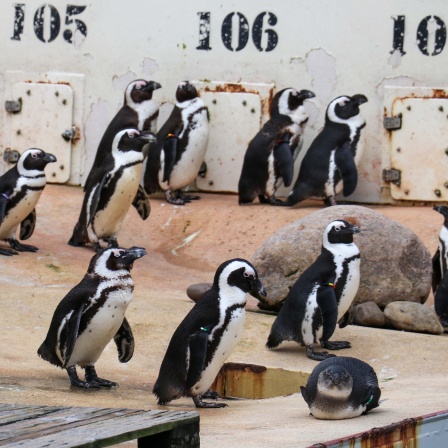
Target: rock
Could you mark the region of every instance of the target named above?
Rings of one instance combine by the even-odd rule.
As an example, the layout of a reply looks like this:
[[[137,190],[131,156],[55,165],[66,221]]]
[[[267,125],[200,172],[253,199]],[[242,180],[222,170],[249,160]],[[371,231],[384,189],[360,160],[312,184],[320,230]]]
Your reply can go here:
[[[390,320],[395,328],[400,330],[420,332],[435,334],[442,334],[444,330],[437,316],[431,308],[417,303],[399,301],[395,301],[387,305],[384,311],[385,316]]]
[[[192,301],[197,302],[202,295],[208,290],[212,287],[212,283],[196,283],[198,284],[193,284],[187,287],[187,295]]]
[[[353,237],[361,252],[361,283],[354,303],[373,301],[382,309],[392,301],[409,301],[423,304],[428,297],[431,286],[432,263],[431,256],[421,240],[408,228],[393,220],[371,209],[355,205],[339,205],[322,209],[306,217],[286,226],[268,238],[256,252],[252,261],[268,293],[268,303],[263,306],[278,311],[293,284],[305,269],[314,261],[321,251],[323,230],[334,219],[344,219],[360,227],[361,232]]]
[[[357,305],[352,308],[353,322],[357,325],[367,326],[374,327],[385,327],[386,323],[386,319],[384,313],[376,303],[372,301],[368,302],[365,302]]]

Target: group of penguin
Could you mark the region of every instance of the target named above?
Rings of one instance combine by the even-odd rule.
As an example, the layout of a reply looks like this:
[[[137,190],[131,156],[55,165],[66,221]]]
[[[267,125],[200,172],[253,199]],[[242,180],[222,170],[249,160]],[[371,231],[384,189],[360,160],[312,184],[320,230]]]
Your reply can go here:
[[[90,243],[97,252],[104,242],[108,247],[119,247],[117,238],[131,203],[144,221],[150,214],[149,194],[164,190],[168,202],[179,206],[200,197],[186,194],[181,191],[191,184],[203,166],[208,139],[208,110],[193,84],[187,81],[179,83],[176,92],[176,102],[168,119],[156,133],[159,105],[153,98],[154,91],[162,87],[158,82],[138,79],[130,83],[125,90],[123,105],[111,121],[103,135],[84,187],[84,197],[79,217],[68,243],[74,247]],[[308,117],[303,104],[305,100],[315,97],[313,92],[288,88],[280,91],[273,97],[270,107],[270,118],[249,144],[245,154],[238,189],[239,204],[249,204],[257,196],[261,202],[273,205],[293,205],[310,197],[323,198],[326,205],[335,205],[335,196],[343,189],[345,197],[353,192],[357,183],[357,163],[361,154],[360,133],[366,122],[360,115],[359,106],[368,100],[364,95],[342,96],[332,101],[327,108],[325,126],[312,143],[303,160],[297,180],[286,201],[277,200],[275,193],[281,184],[290,186],[294,173],[294,164],[303,142],[303,133]],[[0,239],[10,244],[12,250],[0,249],[0,254],[13,255],[20,251],[36,251],[35,247],[18,243],[15,235],[17,227],[21,226],[20,237],[23,241],[32,235],[36,218],[35,207],[45,183],[45,164],[57,161],[55,156],[33,148],[22,154],[17,165],[0,178]]]
[[[357,292],[360,280],[360,254],[352,236],[360,231],[357,227],[341,219],[330,223],[324,231],[321,253],[314,263],[301,275],[291,290],[272,326],[266,346],[271,349],[289,339],[306,346],[306,353],[311,359],[322,361],[313,371],[306,386],[301,388],[302,394],[314,418],[339,419],[356,417],[378,406],[381,393],[376,375],[372,368],[361,360],[349,357],[337,357],[327,352],[315,352],[312,346],[316,343],[329,350],[338,350],[351,347],[347,341],[330,341],[337,323],[342,327],[347,324],[345,316]],[[85,276],[61,301],[54,312],[46,338],[37,351],[39,356],[54,365],[66,369],[72,385],[84,388],[113,387],[118,383],[98,377],[94,366],[107,344],[113,339],[117,347],[119,362],[128,362],[134,353],[134,337],[125,313],[131,299],[134,285],[130,274],[134,261],[146,254],[144,249],[136,247],[128,249],[111,247],[100,251],[93,256]],[[219,371],[240,340],[243,331],[247,293],[264,300],[267,294],[254,266],[246,260],[237,258],[222,263],[217,269],[211,288],[201,296],[173,333],[152,390],[161,406],[181,397],[191,397],[198,408],[217,408],[226,406],[210,388]],[[85,380],[79,380],[76,369],[77,365],[85,370]],[[203,401],[213,397],[215,401]]]
[[[148,194],[160,190],[165,191],[167,200],[175,204],[182,204],[196,198],[185,195],[181,190],[192,182],[201,167],[208,137],[207,109],[190,82],[180,82],[176,94],[176,103],[168,120],[155,135],[158,108],[151,96],[161,85],[153,81],[136,80],[127,86],[124,104],[105,132],[84,188],[85,193],[80,215],[69,244],[79,246],[90,242],[95,250],[84,278],[61,300],[54,313],[47,335],[37,352],[43,359],[66,370],[72,385],[84,388],[115,387],[115,382],[98,377],[94,365],[112,338],[117,346],[119,362],[128,362],[134,354],[134,337],[125,313],[132,297],[134,285],[130,272],[134,262],[146,254],[144,248],[134,247],[127,249],[119,247],[117,236],[130,205],[134,205],[144,220],[150,215]],[[295,341],[306,347],[307,356],[319,362],[301,393],[314,417],[329,419],[350,418],[366,413],[379,405],[380,391],[376,374],[369,365],[358,359],[314,351],[314,344],[319,343],[326,350],[350,349],[349,341],[330,341],[338,322],[341,328],[348,324],[347,312],[358,290],[360,279],[360,252],[352,238],[360,229],[346,221],[337,220],[328,224],[323,234],[321,254],[292,287],[271,329],[266,345],[271,350],[284,341]],[[303,160],[295,185],[284,203],[274,196],[282,181],[288,187],[293,180],[293,165],[301,146],[303,131],[308,118],[302,103],[315,95],[307,90],[284,89],[274,96],[271,106],[271,118],[249,144],[244,160],[239,186],[239,204],[251,203],[257,195],[261,202],[273,205],[293,205],[309,197],[322,197],[327,205],[335,205],[335,197],[343,187],[343,195],[351,195],[357,184],[356,164],[361,152],[360,133],[365,124],[358,107],[368,100],[362,95],[337,97],[327,108],[325,126],[312,143]],[[237,258],[222,263],[216,271],[212,287],[199,299],[174,332],[162,362],[153,390],[161,405],[183,396],[191,397],[197,407],[224,407],[222,402],[203,400],[218,396],[209,389],[220,369],[239,341],[243,330],[247,292],[262,299],[267,294],[254,267],[246,260]],[[45,184],[44,166],[57,160],[54,156],[38,149],[29,149],[22,154],[17,164],[0,178],[0,239],[9,242],[11,250],[0,249],[1,255],[11,255],[19,251],[37,251],[36,247],[19,243],[15,236],[19,224],[21,240],[29,238],[33,232],[36,218],[35,207]],[[437,291],[447,288],[448,230],[439,262],[441,283]],[[78,379],[76,366],[85,369],[85,380]],[[107,243],[107,248],[102,248],[101,241]]]

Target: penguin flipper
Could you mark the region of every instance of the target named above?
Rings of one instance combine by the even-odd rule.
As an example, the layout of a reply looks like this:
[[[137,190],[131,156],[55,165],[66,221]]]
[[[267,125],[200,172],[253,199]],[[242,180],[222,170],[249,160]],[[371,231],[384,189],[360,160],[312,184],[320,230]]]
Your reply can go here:
[[[320,309],[322,315],[323,327],[323,331],[321,341],[326,342],[330,339],[333,334],[336,327],[338,312],[338,307],[337,300],[334,288],[332,284],[325,284],[321,285],[317,292],[317,303]]]
[[[168,134],[168,135],[163,145],[162,150],[164,154],[164,162],[163,183],[168,181],[176,160],[177,148],[178,138],[173,134]]]
[[[306,387],[302,386],[300,387],[301,393],[301,394],[303,398],[307,404],[309,403],[308,398],[307,391]]]
[[[64,353],[64,358],[63,367],[66,368],[74,349],[76,341],[78,337],[79,327],[82,315],[86,305],[83,301],[78,308],[74,310],[67,324],[66,333],[67,331],[66,349]]]
[[[0,194],[0,226],[3,221],[5,216],[6,209],[8,198],[8,196],[3,194]]]
[[[123,322],[119,329],[114,337],[114,341],[117,347],[118,353],[118,358],[121,363],[126,363],[132,358],[134,351],[135,344],[134,343],[134,339],[131,328],[126,318],[124,318]]]
[[[442,277],[441,267],[440,264],[440,256],[441,256],[439,247],[437,250],[432,259],[432,265],[433,269],[432,274],[432,288],[433,294],[435,294],[438,286],[440,284]],[[1,214],[0,216],[0,223],[1,221]]]
[[[89,221],[87,222],[87,226],[88,228],[91,224],[96,213],[100,199],[102,190],[109,176],[108,174],[105,174],[96,188],[92,196],[92,198],[89,213]]]
[[[189,351],[190,355],[189,360],[189,366],[185,386],[186,390],[191,389],[198,380],[203,370],[207,352],[207,347],[209,332],[206,328],[202,327],[199,331],[190,337],[189,342]]]
[[[289,142],[289,137],[285,137],[278,142],[273,151],[274,155],[274,159],[276,162],[285,187],[290,187],[293,177],[294,169],[294,163],[293,154],[290,147]]]
[[[149,217],[151,208],[149,198],[144,189],[140,184],[137,191],[137,192],[132,204],[136,209],[140,217],[145,220]]]
[[[341,176],[343,183],[343,195],[348,196],[354,192],[356,188],[357,184],[357,168],[354,159],[353,155],[350,148],[350,142],[346,141],[343,145],[336,150],[335,157],[335,161]]]
[[[20,229],[20,238],[21,240],[25,240],[29,239],[32,235],[34,231],[36,223],[36,211],[34,208],[31,213],[21,222]]]

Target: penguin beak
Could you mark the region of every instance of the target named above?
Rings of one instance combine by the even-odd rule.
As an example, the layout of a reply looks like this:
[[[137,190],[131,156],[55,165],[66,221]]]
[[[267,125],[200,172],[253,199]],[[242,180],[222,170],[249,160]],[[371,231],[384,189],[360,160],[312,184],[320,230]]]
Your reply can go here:
[[[157,142],[157,139],[155,135],[151,132],[141,132],[139,137],[151,144]]]
[[[309,99],[316,97],[315,96],[314,92],[307,90],[302,90],[299,92],[299,96],[302,101],[306,101],[304,100]]]
[[[358,226],[352,225],[351,225],[348,230],[352,233],[355,234],[360,233],[360,228]]]
[[[448,207],[438,205],[440,206],[437,206],[433,207],[433,209],[441,214],[446,218],[448,218]]]
[[[361,94],[356,94],[351,97],[351,100],[356,102],[359,105],[363,104],[367,102],[369,102],[368,101],[367,97]]]
[[[135,247],[131,247],[131,248],[124,250],[126,251],[126,255],[125,257],[127,262],[129,266],[129,270],[132,270],[133,266],[133,262],[137,259],[143,257],[147,253],[145,249],[143,248]]]
[[[158,89],[162,87],[160,84],[154,81],[150,81],[146,83],[146,85],[141,89],[146,92],[147,91],[153,91]]]
[[[43,159],[46,163],[52,163],[57,161],[57,159],[53,154],[47,153],[46,153]]]
[[[256,298],[260,300],[262,300],[266,299],[267,295],[266,291],[260,280],[255,278],[251,278],[249,281],[251,289],[249,292],[249,294]]]

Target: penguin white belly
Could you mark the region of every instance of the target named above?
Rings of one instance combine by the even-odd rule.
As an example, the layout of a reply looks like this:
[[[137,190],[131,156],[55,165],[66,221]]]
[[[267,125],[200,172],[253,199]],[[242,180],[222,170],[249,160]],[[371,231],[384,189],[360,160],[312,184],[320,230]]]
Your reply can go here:
[[[318,419],[333,420],[345,419],[357,417],[361,415],[366,410],[366,406],[360,405],[355,407],[355,406],[349,404],[346,399],[338,400],[329,400],[325,397],[316,396],[316,400],[310,407],[310,411],[313,416]]]
[[[274,162],[274,155],[272,151],[268,158],[268,179],[266,185],[266,194],[269,196],[273,196],[276,191],[280,182],[277,182],[276,175],[275,177]]]
[[[301,326],[302,339],[304,344],[309,346],[318,341],[322,336],[323,331],[323,327],[321,325],[314,336],[313,332],[313,319],[318,308],[317,299],[317,293],[318,285],[316,285],[312,291],[307,299],[306,305],[305,314],[302,321]]]
[[[115,190],[105,208],[97,212],[93,221],[92,228],[98,238],[114,236],[119,233],[124,219],[133,201],[138,188],[141,172],[142,164],[138,164],[125,169],[117,182]]]
[[[207,113],[204,109],[202,113],[194,114],[189,126],[190,130],[188,134],[188,143],[179,160],[173,168],[169,178],[168,182],[163,182],[164,162],[161,163],[161,168],[159,172],[159,183],[164,190],[170,189],[175,190],[184,188],[193,182],[197,175],[204,158],[208,140],[208,128]]]
[[[360,282],[360,258],[352,259],[348,264],[348,271],[346,280],[344,288],[341,294],[340,300],[338,306],[338,320],[344,315],[349,308],[353,301],[358,291]]]
[[[67,366],[79,365],[83,367],[87,364],[94,363],[98,360],[107,344],[111,341],[122,324],[126,310],[132,298],[132,288],[120,288],[109,293],[106,302],[97,311],[81,335],[77,338],[74,349]]]
[[[12,210],[10,209],[4,219],[0,227],[0,239],[5,239],[14,237],[18,226],[32,211],[35,207],[40,197],[42,190],[28,190],[25,196]]]
[[[335,173],[337,169],[335,158],[335,154],[336,150],[332,150],[329,160],[328,173],[328,178],[325,184],[324,190],[327,197],[333,197],[342,191],[343,185],[340,180],[335,186]]]
[[[223,333],[213,357],[210,363],[206,367],[202,373],[197,383],[191,389],[195,395],[201,395],[207,391],[215,379],[220,369],[238,343],[242,335],[245,318],[245,312],[244,308],[239,308],[233,311],[227,327]]]

